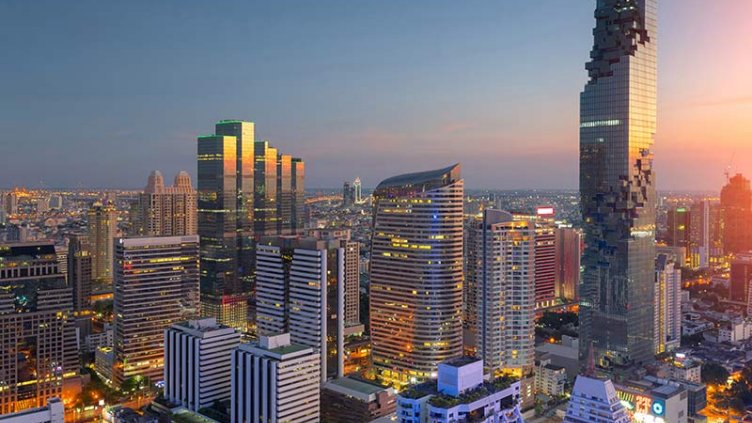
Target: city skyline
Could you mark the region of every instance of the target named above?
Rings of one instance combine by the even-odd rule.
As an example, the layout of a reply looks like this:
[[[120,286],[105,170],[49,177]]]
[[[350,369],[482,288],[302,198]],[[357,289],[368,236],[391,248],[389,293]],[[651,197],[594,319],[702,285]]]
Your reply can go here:
[[[169,175],[186,168],[196,180],[189,146],[206,128],[200,123],[230,117],[253,120],[265,129],[258,135],[307,158],[309,187],[336,187],[358,175],[369,188],[388,175],[437,167],[456,160],[464,163],[469,188],[577,188],[576,88],[584,83],[582,64],[588,55],[589,34],[580,30],[592,20],[592,2],[571,4],[549,1],[544,7],[525,4],[482,4],[470,9],[444,3],[430,9],[414,5],[383,3],[356,9],[337,2],[331,17],[305,6],[295,10],[281,6],[231,3],[220,9],[187,1],[179,6],[138,4],[126,10],[87,2],[33,11],[18,1],[4,4],[0,42],[9,53],[9,78],[0,83],[9,112],[0,119],[7,142],[0,143],[0,153],[18,158],[0,170],[0,186],[90,187],[139,188],[141,175],[159,168]],[[726,166],[747,175],[752,169],[752,157],[742,116],[752,102],[744,93],[752,84],[745,76],[750,68],[737,59],[752,31],[742,20],[752,6],[740,0],[709,4],[700,0],[662,1],[659,124],[656,148],[659,189],[718,189]],[[231,23],[216,31],[195,31],[196,25],[226,19]],[[203,65],[224,56],[239,63],[222,69]],[[380,21],[390,17],[390,35],[384,36]],[[542,30],[529,29],[540,18],[549,22]],[[685,37],[681,28],[693,28],[694,37]],[[224,84],[235,84],[230,92],[216,88]],[[252,54],[241,57],[239,43]],[[391,151],[411,147],[396,158]]]

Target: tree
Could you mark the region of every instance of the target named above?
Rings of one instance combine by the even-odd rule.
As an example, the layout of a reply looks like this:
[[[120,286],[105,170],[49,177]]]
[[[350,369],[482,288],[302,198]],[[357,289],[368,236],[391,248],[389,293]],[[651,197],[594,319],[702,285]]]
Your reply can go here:
[[[724,385],[727,381],[730,375],[728,371],[721,365],[715,362],[706,362],[702,367],[701,371],[702,381],[705,383],[713,385]]]

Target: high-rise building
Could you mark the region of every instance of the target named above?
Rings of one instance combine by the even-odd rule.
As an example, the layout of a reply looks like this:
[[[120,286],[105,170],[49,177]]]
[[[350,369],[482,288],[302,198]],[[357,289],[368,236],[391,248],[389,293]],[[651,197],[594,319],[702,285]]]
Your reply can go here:
[[[477,314],[474,318],[477,326],[474,332],[476,354],[485,362],[484,372],[497,376],[507,373],[520,377],[525,376],[533,370],[535,359],[535,314],[536,296],[533,288],[535,280],[536,227],[534,222],[515,219],[513,215],[503,211],[487,209],[483,211],[483,216],[468,229],[467,286],[475,288],[475,309]]]
[[[232,352],[231,397],[231,423],[260,422],[316,423],[320,421],[320,383],[319,354],[309,347],[290,343],[290,334],[281,334],[274,336],[261,336],[259,344],[241,344]]]
[[[18,192],[15,190],[9,192],[5,194],[3,204],[6,216],[14,215],[18,213],[19,199]]]
[[[582,249],[582,242],[580,230],[566,227],[562,227],[556,229],[556,296],[566,302],[575,301],[579,299],[578,289],[580,281],[580,269]]]
[[[320,240],[325,240],[339,242],[345,250],[344,288],[345,320],[345,325],[349,327],[356,326],[362,324],[360,317],[360,268],[361,264],[360,255],[360,242],[351,241],[351,231],[348,229],[311,229],[307,232],[309,236]]]
[[[670,208],[668,212],[666,241],[667,245],[674,247],[686,247],[688,250],[691,242],[691,212],[687,207],[682,206]]]
[[[155,170],[150,174],[144,192],[140,194],[134,217],[135,234],[145,236],[162,236],[191,235],[197,233],[197,194],[192,186],[189,174],[184,171],[179,172],[175,178],[173,186],[165,186],[162,174]]]
[[[729,296],[730,300],[746,304],[750,302],[750,284],[752,284],[752,251],[747,253],[737,254],[731,262],[730,277],[730,283]]]
[[[300,159],[281,153],[267,141],[256,141],[255,146],[255,162],[254,231],[257,239],[264,236],[271,236],[281,234],[293,234],[300,233],[304,227],[303,217],[304,195],[304,162]]]
[[[217,401],[224,401],[230,399],[232,366],[231,367],[232,351],[240,344],[240,334],[231,328],[217,324],[216,319],[209,318],[198,320],[191,320],[175,324],[164,331],[164,395],[167,400],[181,405],[194,412],[213,405]]]
[[[68,273],[68,285],[72,287],[73,301],[73,310],[79,313],[90,308],[91,304],[92,282],[92,256],[88,236],[83,234],[75,234],[67,236],[69,240],[68,249],[67,263]]]
[[[653,312],[656,211],[655,179],[652,150],[656,128],[657,66],[657,0],[634,0],[627,3],[620,0],[598,0],[595,13],[594,45],[587,66],[589,80],[581,95],[580,126],[580,191],[585,243],[580,301],[580,345],[594,345],[595,360],[602,366],[623,365],[645,362],[653,357]],[[585,359],[587,348],[581,348],[581,359]]]
[[[346,312],[347,287],[353,274],[358,275],[357,243],[345,239],[333,238],[303,238],[284,236],[261,239],[257,248],[257,329],[259,334],[268,336],[289,331],[292,343],[309,346],[321,354],[321,373],[322,381],[344,376]]]
[[[88,210],[88,236],[91,249],[92,265],[92,276],[94,280],[102,282],[108,282],[112,281],[113,275],[113,260],[114,240],[117,234],[117,212],[114,206],[95,203],[92,208]]]
[[[0,245],[0,328],[0,371],[3,387],[0,391],[0,414],[11,413],[45,405],[48,399],[55,397],[63,397],[65,388],[79,376],[79,361],[75,327],[73,323],[71,290],[66,284],[65,278],[59,272],[54,246],[50,243],[16,243]]]
[[[658,254],[656,258],[655,281],[655,302],[654,306],[655,312],[654,324],[655,346],[656,354],[673,350],[679,347],[681,342],[681,323],[682,319],[681,310],[681,275],[680,266],[666,254]]]
[[[292,211],[292,215],[291,232],[297,233],[307,227],[307,219],[305,216],[305,162],[300,158],[293,157],[292,160],[292,201],[291,205]]]
[[[729,179],[728,183],[722,188],[720,198],[723,229],[723,242],[725,254],[734,254],[747,251],[752,250],[752,190],[750,187],[750,181],[742,176],[741,174],[737,174]]]
[[[711,206],[708,200],[703,200],[692,204],[690,211],[690,249],[689,253],[690,259],[690,267],[694,269],[704,269],[709,267],[711,252],[711,234],[710,230],[711,226]]]
[[[199,283],[199,240],[197,235],[185,236],[125,238],[117,238],[115,256],[114,305],[114,339],[115,365],[113,371],[114,381],[118,385],[132,377],[148,377],[153,381],[161,380],[163,376],[164,344],[164,330],[173,324],[189,316],[197,314]]]
[[[201,307],[203,316],[215,317],[219,323],[241,330],[246,330],[248,310],[247,303],[251,285],[249,280],[252,256],[253,204],[252,194],[253,170],[253,123],[232,121],[218,124],[217,128],[230,132],[227,126],[238,129],[234,132],[242,136],[242,142],[236,135],[217,135],[198,137],[198,232],[200,236],[201,251],[200,255]]]
[[[601,380],[580,375],[576,379],[564,420],[565,423],[580,423],[587,422],[610,423],[628,423],[632,421],[629,416],[627,410],[618,397],[616,390],[611,380]]]
[[[543,309],[555,305],[556,301],[556,278],[557,274],[556,261],[556,227],[553,218],[553,212],[551,208],[546,207],[544,208],[539,208],[537,214],[532,220],[535,227],[535,240],[534,238],[535,249],[534,284],[536,309]],[[524,215],[519,218],[525,219]]]
[[[343,207],[350,207],[355,204],[355,191],[354,187],[350,182],[346,181],[343,185]]]
[[[429,379],[435,372],[439,363],[462,355],[463,239],[463,181],[460,175],[460,164],[442,169],[396,176],[382,181],[374,192],[374,226],[372,238],[371,276],[370,285],[370,327],[373,344],[372,357],[381,380],[398,385]]]
[[[356,204],[361,204],[364,202],[362,194],[362,183],[360,177],[356,177],[353,183],[354,195],[354,200]]]

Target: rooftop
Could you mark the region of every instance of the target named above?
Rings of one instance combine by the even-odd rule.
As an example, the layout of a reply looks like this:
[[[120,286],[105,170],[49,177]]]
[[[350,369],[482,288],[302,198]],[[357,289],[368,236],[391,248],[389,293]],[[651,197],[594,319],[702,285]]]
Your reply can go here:
[[[381,182],[376,188],[375,193],[391,188],[414,188],[420,191],[433,189],[450,184],[460,179],[460,164],[455,164],[445,168],[435,170],[405,174],[392,177]]]
[[[355,391],[368,395],[377,393],[383,391],[388,388],[364,381],[348,377],[341,378],[335,379],[329,382],[331,384],[336,385]]]

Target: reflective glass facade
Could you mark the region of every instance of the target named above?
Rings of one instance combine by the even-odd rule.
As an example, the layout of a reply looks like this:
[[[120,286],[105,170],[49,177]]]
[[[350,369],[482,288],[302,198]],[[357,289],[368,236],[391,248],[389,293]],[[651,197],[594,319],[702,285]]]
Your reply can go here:
[[[581,95],[580,160],[580,191],[586,248],[583,257],[584,272],[582,281],[580,314],[581,324],[580,353],[585,360],[592,340],[596,360],[602,365],[626,365],[642,362],[653,356],[653,297],[655,246],[655,178],[652,168],[654,135],[656,128],[656,60],[657,0],[598,0],[595,13],[596,23],[591,60],[586,66],[590,79]]]

